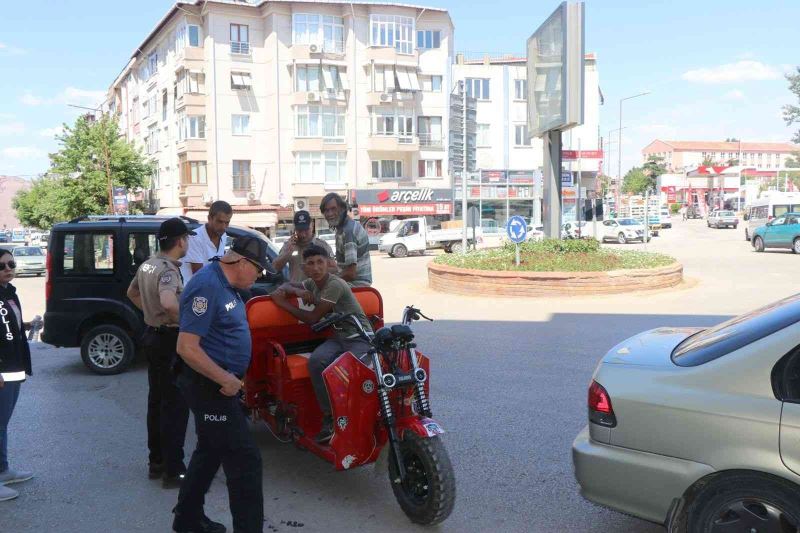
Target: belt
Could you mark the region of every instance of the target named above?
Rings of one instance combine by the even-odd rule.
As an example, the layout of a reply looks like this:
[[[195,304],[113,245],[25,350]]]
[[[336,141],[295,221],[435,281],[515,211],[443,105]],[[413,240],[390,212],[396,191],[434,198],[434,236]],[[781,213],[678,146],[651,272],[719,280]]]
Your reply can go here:
[[[162,325],[158,327],[148,326],[145,328],[150,332],[160,334],[176,334],[180,331],[178,326],[170,326]]]

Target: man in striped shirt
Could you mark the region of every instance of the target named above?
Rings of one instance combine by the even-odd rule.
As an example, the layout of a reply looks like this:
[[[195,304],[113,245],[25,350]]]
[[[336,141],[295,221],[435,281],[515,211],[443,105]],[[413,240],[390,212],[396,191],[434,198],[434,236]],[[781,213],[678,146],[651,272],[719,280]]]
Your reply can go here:
[[[344,280],[352,287],[367,287],[372,285],[371,261],[369,251],[369,240],[367,232],[362,225],[347,216],[347,204],[341,196],[335,193],[329,193],[322,200],[320,204],[320,210],[331,228],[335,229],[336,243],[336,251],[335,256],[339,271],[338,276]]]

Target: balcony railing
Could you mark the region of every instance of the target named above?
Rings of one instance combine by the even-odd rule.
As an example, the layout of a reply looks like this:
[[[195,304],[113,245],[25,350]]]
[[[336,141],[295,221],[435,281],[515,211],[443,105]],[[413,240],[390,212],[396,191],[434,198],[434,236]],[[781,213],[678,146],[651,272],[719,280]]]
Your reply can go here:
[[[441,135],[434,134],[428,133],[419,133],[418,136],[420,146],[423,147],[439,148],[443,147],[443,139]]]
[[[231,44],[231,54],[244,55],[250,55],[250,49],[249,42],[237,42],[233,41]]]

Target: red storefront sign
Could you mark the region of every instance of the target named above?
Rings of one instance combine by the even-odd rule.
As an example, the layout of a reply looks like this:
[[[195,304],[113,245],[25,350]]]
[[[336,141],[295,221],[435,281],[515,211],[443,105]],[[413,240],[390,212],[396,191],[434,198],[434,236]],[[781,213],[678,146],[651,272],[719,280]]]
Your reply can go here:
[[[669,186],[665,187],[661,187],[661,191],[667,193],[667,202],[670,203],[675,203],[676,201],[676,187],[674,186]]]
[[[412,204],[359,204],[359,216],[412,216],[435,215],[448,215],[452,214],[452,203],[416,203]]]
[[[579,159],[603,159],[603,150],[581,150],[580,152],[577,150],[562,150],[562,161],[575,161]]]

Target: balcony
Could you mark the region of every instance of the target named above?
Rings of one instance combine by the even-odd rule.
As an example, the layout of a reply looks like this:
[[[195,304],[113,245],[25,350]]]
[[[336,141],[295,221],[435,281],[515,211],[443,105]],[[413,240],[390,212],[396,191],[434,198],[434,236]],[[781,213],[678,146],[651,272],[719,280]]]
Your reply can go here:
[[[444,148],[444,141],[442,136],[438,134],[424,133],[419,133],[417,136],[420,149],[425,150],[440,150]]]
[[[230,51],[231,55],[244,56],[250,56],[251,50],[249,42],[239,42],[233,41],[229,44],[231,45]]]
[[[393,64],[401,66],[405,66],[418,67],[419,63],[419,53],[416,49],[412,54],[404,54],[399,52],[396,48],[390,47],[371,46],[366,49],[365,60],[366,65],[373,62],[384,64]]]
[[[184,93],[183,95],[179,96],[175,103],[176,110],[180,109],[184,109],[184,112],[189,115],[205,115],[206,95],[197,93]]]
[[[187,154],[187,161],[201,161],[207,159],[207,147],[205,139],[195,138],[180,140],[176,146],[176,150],[178,154]]]
[[[367,149],[371,151],[404,152],[414,152],[419,151],[420,145],[418,139],[413,136],[398,136],[372,135],[369,139]]]
[[[329,42],[325,44],[321,43],[305,44],[293,44],[291,47],[291,58],[294,60],[301,60],[322,59],[337,60],[342,59],[345,53],[344,42],[338,43]]]

